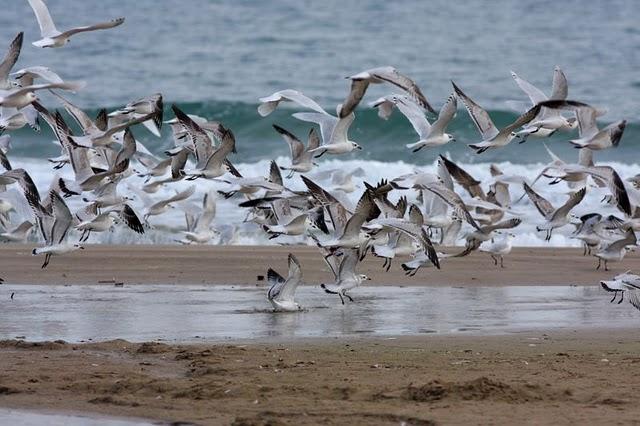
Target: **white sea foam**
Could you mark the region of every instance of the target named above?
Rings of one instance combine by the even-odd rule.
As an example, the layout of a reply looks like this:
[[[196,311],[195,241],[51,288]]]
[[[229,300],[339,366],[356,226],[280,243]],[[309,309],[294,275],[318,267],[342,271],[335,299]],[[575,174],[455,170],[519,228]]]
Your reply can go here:
[[[226,243],[248,245],[271,244],[287,244],[305,241],[300,238],[288,238],[282,237],[270,241],[256,225],[242,222],[248,212],[237,205],[243,200],[239,195],[226,200],[222,196],[218,197],[217,212],[214,224],[223,234],[222,240]],[[363,181],[374,184],[383,179],[389,179],[418,170],[435,172],[435,165],[418,166],[402,162],[381,162],[366,160],[355,160],[345,161],[330,159],[324,161],[309,176],[334,169],[353,170],[359,167],[364,170],[364,177],[353,177],[358,189],[350,194],[338,192],[339,197],[355,205],[363,190]],[[149,219],[150,228],[141,236],[121,226],[113,232],[92,235],[89,242],[140,244],[176,243],[185,227],[184,213],[180,208],[159,216],[154,216]],[[574,226],[568,226],[554,231],[551,241],[544,241],[544,234],[536,231],[536,227],[545,221],[525,196],[521,201],[512,206],[511,211],[523,219],[523,223],[513,231],[516,235],[514,246],[579,246],[579,241],[569,238]],[[160,200],[194,183],[197,187],[196,194],[185,202],[199,204],[205,192],[211,189],[225,190],[227,183],[197,180],[193,182],[183,181],[161,188],[157,193],[149,195],[155,200]],[[15,168],[22,167],[28,170],[43,195],[53,176],[50,164],[43,160],[14,158],[12,162]],[[584,201],[572,211],[577,215],[595,212],[621,215],[614,207],[600,202],[609,193],[607,189],[590,186]],[[557,207],[564,203],[570,190],[564,183],[550,186],[544,178],[535,184],[535,189]],[[17,210],[11,221],[15,223],[31,217],[31,211],[16,187],[0,196],[15,204]],[[532,181],[545,164],[525,164],[497,163],[498,167],[512,175],[520,175]],[[485,189],[492,180],[487,163],[473,164],[459,164],[476,179],[482,181]],[[237,167],[244,176],[265,176],[268,172],[270,160],[262,160],[251,164],[238,163]],[[623,178],[637,174],[640,166],[618,163],[603,163],[615,167]],[[291,179],[285,179],[285,185],[294,190],[306,189],[298,176]],[[410,202],[416,199],[415,191],[394,191],[390,196],[393,202],[401,195],[407,195]],[[119,187],[124,191],[127,184],[142,186],[142,179],[132,175]],[[83,204],[79,197],[72,197],[68,201],[71,210],[79,209]],[[512,198],[516,200],[523,194],[522,187],[511,185]],[[141,217],[145,206],[139,199],[131,203]],[[317,180],[321,186],[330,190],[332,186],[330,178]],[[72,178],[71,169],[66,167],[59,172],[61,177]],[[287,158],[276,158],[277,164],[287,164]],[[458,188],[464,200],[469,196]],[[227,241],[235,228],[235,238]]]

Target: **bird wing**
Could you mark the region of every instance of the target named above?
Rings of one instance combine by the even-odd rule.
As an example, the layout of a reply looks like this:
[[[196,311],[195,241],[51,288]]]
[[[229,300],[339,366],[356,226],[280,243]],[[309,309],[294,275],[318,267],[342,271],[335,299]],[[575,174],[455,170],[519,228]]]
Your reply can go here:
[[[190,138],[193,146],[194,153],[196,158],[197,168],[202,168],[214,151],[213,142],[207,133],[192,119],[174,104],[172,105],[172,109],[178,120],[183,126]]]
[[[358,249],[347,249],[343,251],[342,260],[339,267],[337,277],[338,275],[337,281],[347,280],[351,278],[355,275],[355,271],[357,264],[359,260],[359,256]]]
[[[292,160],[292,164],[297,164],[305,150],[304,144],[293,134],[285,129],[275,124],[271,125],[283,138],[289,146]]]
[[[563,100],[567,98],[568,94],[568,83],[565,75],[558,65],[554,69],[551,95],[549,99],[556,100]]]
[[[508,125],[504,127],[499,132],[503,134],[508,134],[530,122],[539,114],[541,107],[538,103],[531,108],[527,111],[518,117],[515,121]]]
[[[267,272],[267,280],[270,285],[267,296],[269,300],[273,300],[279,296],[286,281],[284,277],[283,277],[273,269],[269,268]]]
[[[467,221],[470,225],[479,230],[481,230],[467,209],[463,201],[458,194],[439,183],[429,183],[423,186],[423,188],[435,194],[452,207],[456,213]]]
[[[598,112],[595,108],[585,103],[571,100],[550,100],[540,103],[539,105],[544,107],[573,111],[576,113],[578,124],[580,138],[590,138],[598,133],[598,129],[596,119]]]
[[[73,221],[73,217],[68,207],[64,201],[56,191],[51,191],[49,193],[52,203],[52,212],[54,217],[54,221],[51,230],[50,237],[50,241],[47,242],[48,245],[61,244],[65,237]]]
[[[400,97],[394,97],[395,103],[398,109],[410,122],[414,129],[421,139],[425,139],[432,133],[432,127],[426,118],[422,109],[412,101],[408,100],[404,100]]]
[[[48,9],[44,1],[42,0],[28,0],[28,1],[34,12],[40,28],[41,33],[41,37],[53,37],[60,34],[60,33],[55,26]]]
[[[542,216],[546,218],[550,216],[556,210],[551,203],[543,197],[537,193],[525,182],[523,185],[525,191],[528,196]]]
[[[119,213],[119,217],[124,221],[129,228],[136,232],[140,234],[144,234],[144,227],[141,221],[138,216],[135,212],[128,204],[124,204],[122,209]]]
[[[511,71],[511,75],[516,83],[520,88],[529,98],[534,105],[547,100],[548,98],[542,91],[527,81],[519,77],[515,72]]]
[[[312,196],[320,205],[326,209],[328,213],[335,231],[337,233],[341,232],[346,224],[348,215],[349,213],[342,203],[327,191],[305,176],[301,176],[302,179]]]
[[[364,95],[369,85],[369,80],[352,80],[350,91],[347,97],[341,106],[339,114],[339,118],[343,118],[351,114],[355,109],[360,102]]]
[[[617,207],[628,216],[632,216],[633,213],[629,195],[623,182],[618,173],[611,166],[596,166],[592,167],[585,168],[585,173],[589,174],[606,182],[609,189],[617,204]]]
[[[77,33],[92,31],[108,29],[118,26],[124,23],[125,19],[124,17],[120,17],[112,20],[99,23],[92,25],[73,28],[62,33],[61,36],[68,37]]]
[[[13,67],[17,61],[20,54],[21,49],[23,41],[23,32],[19,32],[10,44],[7,52],[4,57],[0,63],[0,83],[7,83],[10,71]]]
[[[456,95],[452,93],[447,100],[441,109],[438,117],[436,121],[432,124],[431,131],[431,135],[442,135],[445,131],[448,125],[456,114],[457,110],[457,100]]]
[[[348,139],[347,134],[349,129],[355,118],[355,114],[352,113],[348,115],[341,117],[336,124],[330,137],[329,144],[342,143],[346,142]]]
[[[456,94],[462,101],[470,117],[476,126],[482,136],[483,140],[489,140],[495,137],[499,132],[492,120],[487,112],[464,93],[456,84],[452,82]]]
[[[188,198],[192,195],[194,194],[196,188],[195,185],[191,185],[191,186],[187,188],[187,189],[180,192],[178,192],[173,196],[167,199],[163,200],[163,204],[167,204],[184,200]]]
[[[586,188],[582,188],[581,190],[571,193],[567,201],[559,208],[553,213],[551,220],[557,217],[563,217],[567,215],[574,207],[582,201],[586,193]]]
[[[455,163],[442,155],[440,155],[440,160],[445,167],[449,175],[472,196],[486,201],[486,195],[480,185],[482,183],[471,176],[471,175]]]
[[[298,286],[302,280],[302,272],[300,264],[296,257],[290,253],[288,257],[288,275],[283,287],[280,292],[282,299],[287,300],[294,300],[294,295]]]
[[[492,225],[483,226],[481,229],[482,233],[488,234],[494,230],[503,229],[509,229],[514,228],[518,226],[522,223],[522,219],[518,218],[511,218],[513,219],[508,219],[497,223]]]
[[[396,69],[392,67],[381,67],[369,71],[374,77],[392,84],[402,89],[410,95],[415,100],[417,104],[433,113],[436,112],[428,102],[426,98],[420,89],[414,81],[406,75],[402,74]]]
[[[55,92],[51,91],[52,94],[57,97],[62,104],[65,109],[76,121],[85,133],[89,130],[97,130],[97,126],[93,121],[84,111],[73,104],[59,94]]]

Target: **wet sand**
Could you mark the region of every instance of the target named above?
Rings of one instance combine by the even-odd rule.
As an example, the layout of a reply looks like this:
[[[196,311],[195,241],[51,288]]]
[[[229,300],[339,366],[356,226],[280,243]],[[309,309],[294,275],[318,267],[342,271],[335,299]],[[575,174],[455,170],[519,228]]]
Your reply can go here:
[[[344,339],[300,340],[293,342],[220,345],[168,345],[157,343],[133,344],[122,340],[95,344],[33,343],[6,341],[0,343],[0,406],[49,410],[79,411],[171,421],[186,421],[201,424],[268,425],[328,424],[419,425],[444,424],[630,424],[638,421],[640,410],[635,397],[640,389],[640,335],[634,330],[613,330],[599,333],[567,331],[547,334],[533,333],[488,337],[436,336],[388,339]]]
[[[293,251],[301,262],[306,282],[312,284],[332,281],[332,276],[315,247],[301,246],[280,247],[262,246],[194,247],[137,245],[129,246],[95,245],[68,255],[52,258],[50,265],[44,271],[40,267],[44,258],[31,255],[32,245],[7,244],[0,246],[0,277],[13,284],[96,284],[101,281],[114,280],[128,284],[256,284],[258,275],[266,275],[267,267],[272,267],[286,275],[286,255]],[[486,286],[503,285],[596,285],[600,280],[628,270],[640,271],[640,255],[630,252],[621,263],[611,263],[609,272],[595,270],[597,259],[592,256],[582,256],[582,248],[516,248],[505,260],[505,270],[495,266],[487,254],[478,252],[464,258],[447,259],[442,262],[442,269],[424,268],[414,277],[406,277],[400,266],[401,261],[395,260],[389,273],[382,270],[382,260],[369,255],[358,270],[372,278],[366,285],[427,285],[465,286],[476,285]],[[447,251],[458,252],[459,247]]]

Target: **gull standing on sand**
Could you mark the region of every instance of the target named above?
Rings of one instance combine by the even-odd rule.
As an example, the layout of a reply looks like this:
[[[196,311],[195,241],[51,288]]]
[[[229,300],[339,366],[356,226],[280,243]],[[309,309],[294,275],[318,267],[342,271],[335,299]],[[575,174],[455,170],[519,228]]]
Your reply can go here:
[[[124,23],[125,18],[121,17],[113,20],[92,25],[72,28],[64,32],[60,32],[56,27],[49,12],[44,0],[28,0],[28,1],[34,12],[40,28],[42,39],[32,43],[35,47],[50,48],[55,48],[62,47],[69,42],[72,35],[83,32],[93,31],[113,28]]]
[[[481,142],[469,145],[472,148],[479,154],[491,148],[496,148],[505,146],[518,136],[515,130],[527,124],[537,116],[540,110],[540,106],[536,105],[517,118],[514,122],[499,130],[495,125],[487,112],[464,93],[456,84],[452,82],[456,94],[465,107],[470,117],[476,126],[483,139]]]
[[[594,254],[598,259],[598,263],[596,270],[600,269],[602,261],[604,261],[604,270],[608,272],[608,262],[618,262],[622,261],[628,251],[637,245],[637,239],[632,228],[629,226],[623,238],[613,242],[596,253]]]
[[[299,262],[295,256],[290,253],[288,257],[288,275],[286,279],[271,268],[268,269],[267,275],[267,279],[270,286],[267,296],[275,311],[288,312],[302,311],[302,307],[295,301],[295,293],[298,287],[302,282],[303,277],[301,268]]]
[[[513,239],[515,238],[515,234],[507,233],[504,237],[500,238],[495,238],[482,244],[479,249],[480,251],[484,252],[489,253],[494,262],[494,265],[498,266],[498,257],[500,260],[500,267],[504,269],[503,259],[504,261],[504,256],[508,255],[511,252]]]
[[[399,72],[394,67],[386,66],[366,70],[348,77],[352,82],[350,92],[344,102],[338,113],[339,118],[343,118],[351,114],[360,102],[370,84],[376,84],[389,83],[403,90],[421,107],[435,114],[436,112],[430,105],[420,89],[413,80]]]

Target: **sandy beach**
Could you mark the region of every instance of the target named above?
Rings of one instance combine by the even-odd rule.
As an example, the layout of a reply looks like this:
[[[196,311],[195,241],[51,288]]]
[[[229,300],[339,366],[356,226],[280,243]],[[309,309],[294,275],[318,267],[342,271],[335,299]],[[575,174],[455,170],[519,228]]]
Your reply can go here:
[[[565,329],[524,331],[493,336],[463,334],[406,336],[306,338],[191,344],[115,341],[88,343],[0,341],[0,407],[96,414],[198,424],[269,425],[327,424],[420,425],[445,424],[595,424],[636,422],[640,411],[632,396],[640,390],[636,365],[640,360],[640,336],[635,329]],[[82,252],[53,259],[47,270],[40,270],[40,258],[29,255],[30,246],[7,245],[0,248],[1,274],[8,284],[98,284],[112,279],[130,285],[150,283],[266,285],[256,279],[270,266],[284,271],[286,255],[292,250],[299,258],[308,284],[315,284],[332,279],[315,247],[242,247],[90,246]],[[548,249],[518,248],[506,259],[506,269],[495,268],[487,255],[477,252],[464,259],[446,259],[441,270],[424,269],[414,278],[404,276],[397,260],[390,272],[381,271],[382,260],[368,256],[360,270],[372,277],[371,285],[460,286],[555,285],[597,285],[599,280],[638,266],[639,260],[633,252],[620,264],[613,264],[611,272],[595,271],[595,257],[583,257],[580,249]]]
[[[201,424],[264,425],[325,424],[423,425],[444,424],[633,424],[637,421],[640,410],[633,397],[638,393],[640,340],[635,330],[616,330],[600,332],[525,333],[506,336],[480,337],[456,336],[402,337],[395,339],[307,340],[285,343],[226,344],[189,346],[154,343],[133,344],[122,340],[92,344],[70,344],[62,342],[30,343],[12,340],[0,342],[0,405],[21,408],[88,412]]]
[[[115,280],[127,284],[227,284],[252,285],[259,283],[258,276],[265,275],[269,266],[285,274],[287,253],[295,253],[301,263],[306,283],[315,284],[331,281],[333,277],[315,247],[301,246],[232,246],[218,247],[214,246],[88,245],[86,249],[64,256],[54,257],[47,269],[41,269],[42,257],[31,255],[32,245],[7,244],[0,247],[0,276],[7,282],[17,284],[97,284],[101,281]],[[400,259],[395,260],[389,273],[382,269],[383,260],[369,255],[359,267],[359,271],[372,278],[366,285],[458,286],[533,285],[597,285],[599,281],[628,270],[640,271],[640,256],[630,252],[621,263],[611,263],[609,272],[596,270],[597,260],[594,256],[583,256],[580,248],[514,248],[512,253],[505,258],[505,269],[495,267],[488,254],[476,252],[464,258],[451,258],[443,260],[441,270],[423,268],[413,277],[406,277],[400,266]],[[445,250],[454,253],[462,249],[458,247]]]

